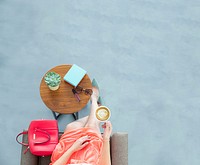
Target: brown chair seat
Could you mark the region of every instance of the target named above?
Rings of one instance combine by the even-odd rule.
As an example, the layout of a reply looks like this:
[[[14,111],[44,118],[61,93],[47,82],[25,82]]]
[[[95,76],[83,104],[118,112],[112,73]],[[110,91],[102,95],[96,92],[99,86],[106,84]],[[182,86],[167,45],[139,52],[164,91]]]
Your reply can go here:
[[[110,141],[111,155],[111,157],[112,165],[128,165],[128,134],[126,133],[117,132],[112,134]],[[36,156],[30,153],[29,150],[25,155],[24,152],[26,149],[26,147],[22,146],[21,153],[21,165],[49,165],[51,156],[39,157],[41,156]],[[22,140],[23,142],[27,142],[27,135],[23,135],[23,139]],[[63,133],[59,133],[59,138],[62,134]]]

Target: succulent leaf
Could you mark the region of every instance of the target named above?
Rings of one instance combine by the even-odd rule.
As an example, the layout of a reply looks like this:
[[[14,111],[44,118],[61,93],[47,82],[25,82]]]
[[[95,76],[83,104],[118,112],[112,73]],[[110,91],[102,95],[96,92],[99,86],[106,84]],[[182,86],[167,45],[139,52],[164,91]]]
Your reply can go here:
[[[54,87],[59,85],[61,81],[61,76],[58,74],[54,72],[48,72],[45,76],[44,78],[45,82],[48,86]]]

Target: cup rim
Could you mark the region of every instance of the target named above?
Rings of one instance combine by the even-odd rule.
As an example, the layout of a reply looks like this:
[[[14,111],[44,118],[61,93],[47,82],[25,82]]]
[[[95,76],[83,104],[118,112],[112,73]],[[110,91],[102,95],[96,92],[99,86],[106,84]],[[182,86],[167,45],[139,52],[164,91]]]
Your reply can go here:
[[[105,122],[109,120],[111,116],[111,112],[109,108],[106,106],[99,106],[95,111],[95,116],[97,120],[101,122]],[[109,114],[109,116],[106,120],[102,120],[98,119],[96,114],[97,110],[101,109],[102,108],[108,110]]]

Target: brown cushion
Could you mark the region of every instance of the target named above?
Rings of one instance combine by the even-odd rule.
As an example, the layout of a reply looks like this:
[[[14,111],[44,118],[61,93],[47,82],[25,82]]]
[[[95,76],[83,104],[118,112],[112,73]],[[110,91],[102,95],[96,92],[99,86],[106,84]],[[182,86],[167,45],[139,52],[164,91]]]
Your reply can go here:
[[[128,134],[126,133],[114,133],[111,138],[111,155],[112,165],[128,165]]]
[[[44,157],[39,157],[38,165],[49,165],[51,161],[50,162],[51,156],[46,156]]]

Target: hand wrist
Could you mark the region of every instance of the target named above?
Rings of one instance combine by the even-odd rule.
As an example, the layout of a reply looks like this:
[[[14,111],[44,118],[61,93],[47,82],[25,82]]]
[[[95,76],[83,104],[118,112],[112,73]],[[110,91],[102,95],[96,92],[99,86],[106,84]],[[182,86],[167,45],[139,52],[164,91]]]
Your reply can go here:
[[[103,141],[110,141],[110,138],[103,138]]]
[[[74,147],[71,147],[67,150],[71,153],[74,153],[75,151]]]

